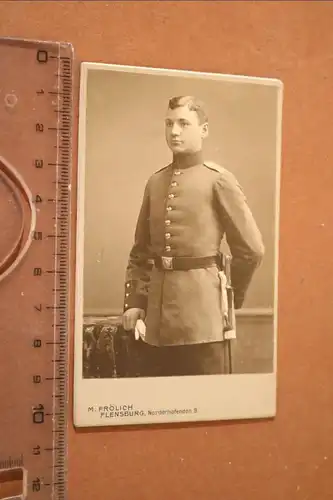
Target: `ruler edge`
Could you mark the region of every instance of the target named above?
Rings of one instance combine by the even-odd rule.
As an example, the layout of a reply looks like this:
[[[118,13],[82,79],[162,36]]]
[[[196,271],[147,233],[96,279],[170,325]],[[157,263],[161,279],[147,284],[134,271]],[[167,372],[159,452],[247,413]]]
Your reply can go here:
[[[6,44],[9,46],[16,46],[19,44],[20,48],[32,48],[37,45],[43,45],[52,48],[56,47],[60,47],[64,49],[70,49],[72,55],[71,57],[73,62],[74,58],[74,46],[71,42],[67,41],[58,40],[50,40],[30,38],[5,36],[0,36],[0,44]]]

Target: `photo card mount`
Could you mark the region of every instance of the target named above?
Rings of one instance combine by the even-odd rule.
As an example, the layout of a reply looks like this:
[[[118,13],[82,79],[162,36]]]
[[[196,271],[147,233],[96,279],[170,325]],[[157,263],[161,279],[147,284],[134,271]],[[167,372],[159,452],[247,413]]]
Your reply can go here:
[[[278,79],[86,62],[81,65],[79,121],[78,209],[76,276],[74,422],[77,427],[166,423],[264,418],[276,416],[276,406],[279,219],[283,86]]]

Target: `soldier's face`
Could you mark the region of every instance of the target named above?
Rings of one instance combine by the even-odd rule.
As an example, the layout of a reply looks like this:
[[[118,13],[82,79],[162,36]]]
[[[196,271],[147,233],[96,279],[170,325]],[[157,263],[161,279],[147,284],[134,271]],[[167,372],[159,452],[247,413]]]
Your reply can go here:
[[[168,109],[165,121],[165,131],[167,144],[173,153],[186,153],[201,151],[203,139],[208,135],[208,127],[207,123],[200,124],[198,116],[196,112],[189,109],[188,106],[182,106],[175,109]]]

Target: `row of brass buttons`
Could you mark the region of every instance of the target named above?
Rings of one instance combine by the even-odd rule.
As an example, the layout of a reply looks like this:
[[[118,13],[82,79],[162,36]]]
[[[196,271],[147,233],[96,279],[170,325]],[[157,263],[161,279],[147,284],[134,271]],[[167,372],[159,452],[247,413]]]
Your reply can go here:
[[[167,241],[171,239],[171,235],[170,231],[165,233],[165,238]],[[171,225],[171,221],[168,217],[165,221],[165,222],[166,227]],[[171,246],[166,244],[165,249],[166,253],[171,251]],[[172,187],[177,187],[178,183],[174,180],[173,180],[170,185]],[[173,199],[175,198],[175,194],[171,193],[168,194],[168,199]],[[173,210],[171,206],[167,206],[166,210],[168,214],[169,213]],[[174,173],[175,176],[179,176],[182,172],[178,170],[177,169]]]
[[[126,284],[126,288],[130,288],[130,286],[131,286],[129,282],[127,283]],[[125,297],[127,297],[131,294],[128,292],[127,292],[125,293]],[[125,308],[129,307],[128,306],[127,302],[126,304],[125,302]]]

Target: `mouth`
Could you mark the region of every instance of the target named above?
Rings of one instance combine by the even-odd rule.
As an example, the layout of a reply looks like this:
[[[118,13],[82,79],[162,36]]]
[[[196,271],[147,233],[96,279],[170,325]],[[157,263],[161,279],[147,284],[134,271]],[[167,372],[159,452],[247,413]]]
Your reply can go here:
[[[181,145],[182,143],[182,141],[178,140],[172,140],[171,143],[173,145]]]

